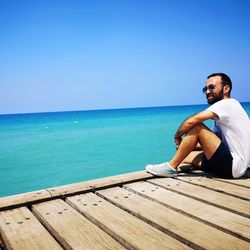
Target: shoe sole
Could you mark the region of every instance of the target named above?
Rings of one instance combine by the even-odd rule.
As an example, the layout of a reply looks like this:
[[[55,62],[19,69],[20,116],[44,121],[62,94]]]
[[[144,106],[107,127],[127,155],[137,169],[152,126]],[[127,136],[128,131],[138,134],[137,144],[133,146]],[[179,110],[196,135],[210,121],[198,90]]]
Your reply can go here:
[[[167,177],[177,177],[177,173],[171,173],[173,174],[168,173],[170,174],[155,171],[151,169],[146,167],[147,172],[148,172],[156,176]]]

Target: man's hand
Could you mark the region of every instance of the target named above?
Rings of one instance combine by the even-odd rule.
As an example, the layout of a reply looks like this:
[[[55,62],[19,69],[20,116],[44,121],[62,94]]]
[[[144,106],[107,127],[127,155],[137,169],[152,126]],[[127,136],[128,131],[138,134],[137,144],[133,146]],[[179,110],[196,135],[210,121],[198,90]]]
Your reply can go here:
[[[174,137],[174,140],[176,145],[176,149],[178,149],[180,144],[182,140],[182,136],[183,136],[191,129],[197,125],[202,123],[204,121],[210,119],[215,119],[219,117],[214,113],[210,111],[206,110],[191,116],[184,121],[179,127]]]

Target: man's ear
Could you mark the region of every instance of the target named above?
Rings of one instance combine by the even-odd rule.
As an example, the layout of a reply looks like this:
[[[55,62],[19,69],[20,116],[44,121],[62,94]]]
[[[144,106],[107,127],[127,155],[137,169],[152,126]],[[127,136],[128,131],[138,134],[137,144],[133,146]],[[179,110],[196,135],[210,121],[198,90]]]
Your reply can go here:
[[[226,85],[222,88],[224,88],[224,94],[229,95],[230,91],[230,86],[228,85]]]

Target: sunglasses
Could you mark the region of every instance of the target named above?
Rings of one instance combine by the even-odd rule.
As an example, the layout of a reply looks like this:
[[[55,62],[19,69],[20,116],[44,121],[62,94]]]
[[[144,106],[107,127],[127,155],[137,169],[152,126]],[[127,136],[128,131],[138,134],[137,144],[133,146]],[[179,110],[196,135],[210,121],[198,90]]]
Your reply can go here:
[[[205,94],[208,89],[210,90],[214,90],[216,86],[214,85],[216,84],[209,84],[209,85],[204,87],[202,90],[203,93]]]

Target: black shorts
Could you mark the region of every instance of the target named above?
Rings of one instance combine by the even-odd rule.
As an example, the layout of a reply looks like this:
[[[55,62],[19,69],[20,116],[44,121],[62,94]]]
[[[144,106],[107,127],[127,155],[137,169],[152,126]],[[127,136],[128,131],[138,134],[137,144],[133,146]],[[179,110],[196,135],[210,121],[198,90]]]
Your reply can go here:
[[[211,160],[207,160],[205,156],[203,157],[202,162],[202,166],[201,164],[202,169],[206,172],[212,173],[218,176],[218,177],[229,178],[233,178],[232,173],[232,168],[233,158],[227,146],[226,146],[222,141],[220,145],[214,154],[210,159]]]

